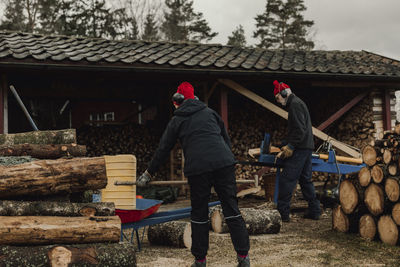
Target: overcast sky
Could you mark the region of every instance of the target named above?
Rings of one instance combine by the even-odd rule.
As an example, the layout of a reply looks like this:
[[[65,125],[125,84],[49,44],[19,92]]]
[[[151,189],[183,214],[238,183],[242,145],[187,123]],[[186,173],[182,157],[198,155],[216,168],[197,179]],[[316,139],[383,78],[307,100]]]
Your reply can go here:
[[[316,45],[316,49],[333,50],[365,50],[396,59],[400,61],[400,0],[304,0],[307,10],[304,14],[305,19],[314,21],[314,41]],[[220,33],[210,43],[217,43],[226,44],[228,37],[240,23],[244,28],[248,44],[253,45],[258,41],[251,37],[255,28],[255,16],[264,12],[266,3],[266,0],[194,0],[194,8],[196,12],[203,12],[205,18],[209,23],[212,30]]]

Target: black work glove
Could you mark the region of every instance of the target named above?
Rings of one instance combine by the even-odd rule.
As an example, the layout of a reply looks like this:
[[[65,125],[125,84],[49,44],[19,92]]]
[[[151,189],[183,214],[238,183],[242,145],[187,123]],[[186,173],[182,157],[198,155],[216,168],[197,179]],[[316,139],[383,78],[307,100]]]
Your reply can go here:
[[[151,179],[151,176],[147,170],[136,180],[136,186],[140,187],[144,187],[147,186]]]

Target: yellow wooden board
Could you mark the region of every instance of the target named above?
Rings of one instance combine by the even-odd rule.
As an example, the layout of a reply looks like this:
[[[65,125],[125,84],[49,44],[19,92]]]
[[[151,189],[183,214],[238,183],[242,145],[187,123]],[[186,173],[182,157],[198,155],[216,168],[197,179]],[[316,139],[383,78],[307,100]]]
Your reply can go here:
[[[120,209],[136,209],[136,186],[126,186],[128,185],[120,186],[115,186],[114,183],[116,181],[129,181],[136,182],[136,157],[133,155],[116,155],[114,156],[104,156],[106,164],[106,171],[108,182],[106,188],[102,190],[101,194],[102,196],[102,202],[114,202],[115,208]]]

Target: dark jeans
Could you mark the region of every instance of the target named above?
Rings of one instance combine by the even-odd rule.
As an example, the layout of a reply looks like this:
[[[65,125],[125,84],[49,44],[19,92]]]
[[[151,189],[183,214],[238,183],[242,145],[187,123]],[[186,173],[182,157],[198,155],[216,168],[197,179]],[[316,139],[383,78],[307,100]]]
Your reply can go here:
[[[288,218],[290,213],[290,203],[294,189],[299,181],[303,196],[308,202],[309,211],[311,215],[320,215],[320,203],[316,196],[314,185],[311,180],[312,174],[312,164],[311,162],[312,150],[304,149],[296,149],[290,158],[285,159],[283,171],[280,176],[279,180],[278,209],[283,219],[284,218]]]
[[[206,256],[209,244],[209,215],[208,204],[212,186],[213,186],[220,200],[226,222],[229,228],[232,242],[237,253],[241,255],[247,255],[249,248],[249,238],[245,223],[238,208],[238,201],[236,195],[237,191],[236,187],[235,170],[234,166],[229,166],[217,170],[199,175],[188,177],[188,181],[190,186],[191,200],[192,209],[191,213],[192,243],[191,251],[196,259],[202,259]]]

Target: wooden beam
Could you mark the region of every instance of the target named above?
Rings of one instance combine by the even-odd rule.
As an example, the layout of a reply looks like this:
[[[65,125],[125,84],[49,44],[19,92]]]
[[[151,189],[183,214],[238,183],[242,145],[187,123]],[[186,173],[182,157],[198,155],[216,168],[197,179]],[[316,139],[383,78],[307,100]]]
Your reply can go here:
[[[220,90],[220,115],[224,123],[227,130],[227,132],[229,128],[228,121],[228,103],[227,88],[226,90],[225,88]]]
[[[325,121],[317,127],[318,129],[322,131],[342,116],[354,106],[362,100],[367,94],[368,93],[362,93],[354,98],[344,106],[331,116]]]
[[[383,122],[384,130],[391,130],[391,120],[390,101],[390,90],[384,90],[383,103],[383,110],[382,108],[383,114]]]
[[[288,118],[288,113],[282,109],[251,91],[245,88],[239,84],[231,80],[227,79],[219,79],[218,81],[228,87],[234,90],[250,99],[273,112],[282,117],[286,119]],[[357,151],[353,149],[346,144],[339,141],[329,136],[313,126],[312,130],[314,135],[319,138],[325,141],[330,141],[332,145],[341,151],[355,158],[360,158],[361,154]]]
[[[207,105],[209,100],[209,99],[213,93],[216,88],[218,84],[218,82],[215,82],[212,86],[210,90],[206,92],[205,101],[204,101]]]
[[[7,91],[8,91],[6,79],[6,75],[4,74],[2,74],[0,78],[0,134],[3,134],[8,132],[8,128],[6,124],[7,120],[6,122],[7,113],[6,111],[7,105]]]

